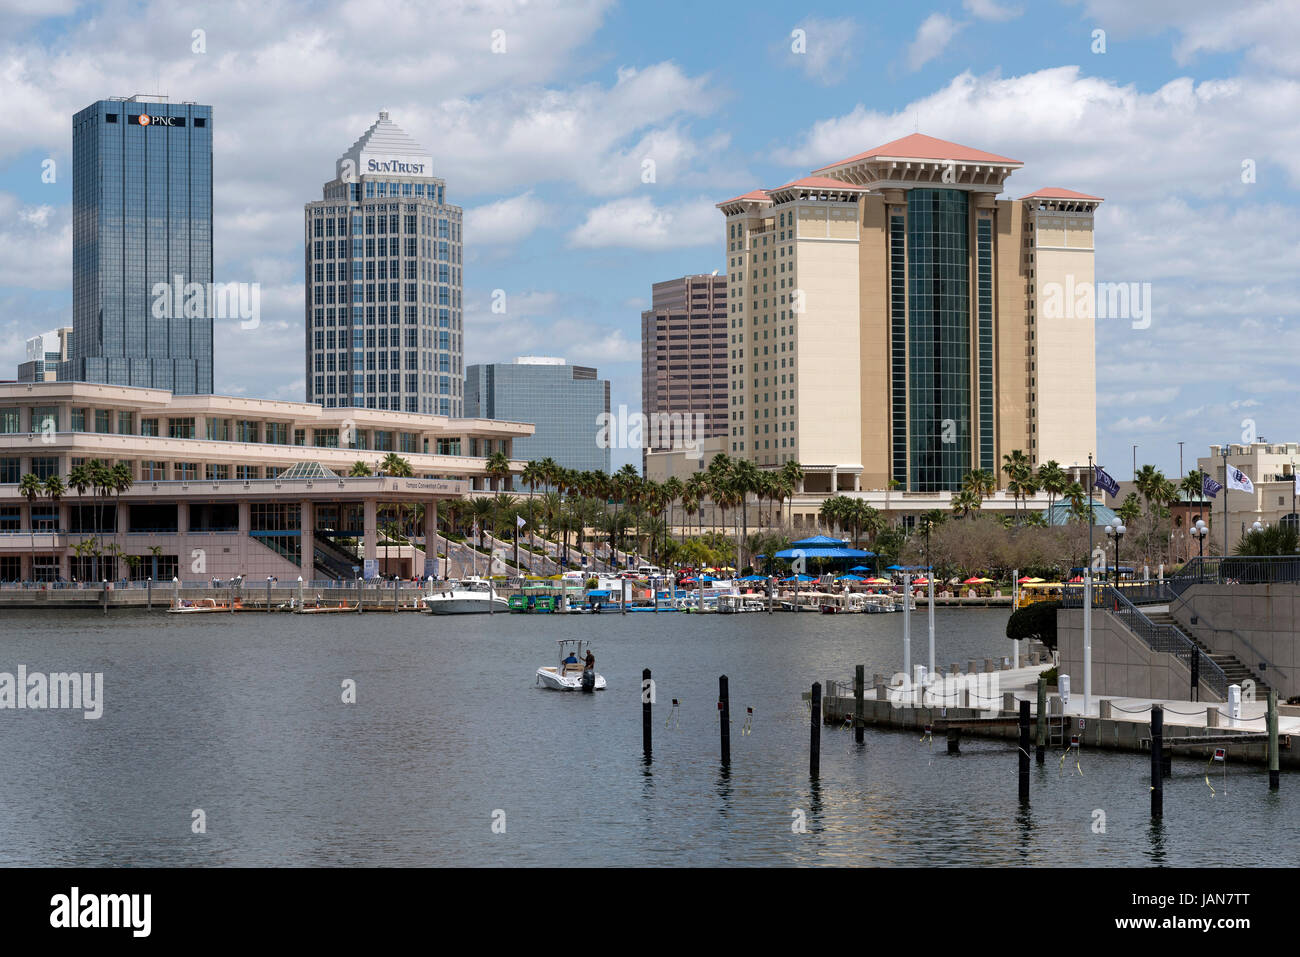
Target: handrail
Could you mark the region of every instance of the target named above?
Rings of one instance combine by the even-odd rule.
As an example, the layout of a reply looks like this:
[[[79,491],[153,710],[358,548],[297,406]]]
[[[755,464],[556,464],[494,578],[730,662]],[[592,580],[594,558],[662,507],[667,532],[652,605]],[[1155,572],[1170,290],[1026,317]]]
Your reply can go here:
[[[1226,699],[1228,683],[1225,673],[1203,650],[1174,625],[1158,625],[1150,620],[1142,611],[1117,589],[1109,587],[1105,589],[1107,602],[1113,604],[1109,611],[1154,651],[1173,654],[1191,670],[1194,655],[1197,662],[1200,679],[1222,698]]]

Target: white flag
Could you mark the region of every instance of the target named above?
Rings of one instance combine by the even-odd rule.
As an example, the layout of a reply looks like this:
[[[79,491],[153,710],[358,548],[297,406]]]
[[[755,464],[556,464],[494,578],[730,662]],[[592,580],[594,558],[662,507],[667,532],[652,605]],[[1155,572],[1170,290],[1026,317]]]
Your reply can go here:
[[[527,525],[526,520],[521,516],[517,515],[516,519],[517,527],[521,529]]]
[[[1227,488],[1234,489],[1254,493],[1254,487],[1252,481],[1240,470],[1230,465],[1226,467],[1227,475]]]

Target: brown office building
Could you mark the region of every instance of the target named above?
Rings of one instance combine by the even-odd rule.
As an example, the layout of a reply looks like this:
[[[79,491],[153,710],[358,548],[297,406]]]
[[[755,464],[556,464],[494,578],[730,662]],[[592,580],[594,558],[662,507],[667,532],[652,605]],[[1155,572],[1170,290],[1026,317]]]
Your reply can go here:
[[[727,278],[723,275],[691,275],[653,284],[651,309],[642,312],[642,411],[647,423],[643,439],[643,460],[646,451],[691,448],[704,439],[728,433],[728,345]]]

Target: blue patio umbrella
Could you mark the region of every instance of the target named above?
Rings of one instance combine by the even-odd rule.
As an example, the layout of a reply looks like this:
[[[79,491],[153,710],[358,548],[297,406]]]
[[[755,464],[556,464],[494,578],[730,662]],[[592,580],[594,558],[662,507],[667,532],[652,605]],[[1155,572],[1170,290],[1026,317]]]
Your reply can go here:
[[[851,572],[862,571],[870,571],[871,569],[866,566],[858,565],[850,569]]]
[[[847,575],[842,575],[835,579],[837,581],[860,582],[866,580],[861,577],[849,574]]]

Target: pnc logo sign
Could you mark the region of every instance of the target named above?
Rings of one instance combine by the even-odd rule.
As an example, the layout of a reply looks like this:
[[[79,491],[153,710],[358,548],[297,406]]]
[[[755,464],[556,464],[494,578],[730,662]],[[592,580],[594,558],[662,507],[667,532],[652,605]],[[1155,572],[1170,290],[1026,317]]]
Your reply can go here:
[[[171,126],[176,125],[176,118],[168,116],[151,116],[147,114],[141,114],[138,119],[139,125],[144,126],[154,125]]]

